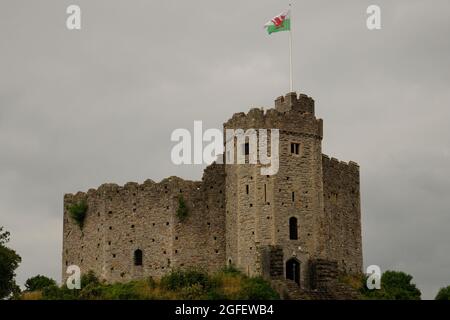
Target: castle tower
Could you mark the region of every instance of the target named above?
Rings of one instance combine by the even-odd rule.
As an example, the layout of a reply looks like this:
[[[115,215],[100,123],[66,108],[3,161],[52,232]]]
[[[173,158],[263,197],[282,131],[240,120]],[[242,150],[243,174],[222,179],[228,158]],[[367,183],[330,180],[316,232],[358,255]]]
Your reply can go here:
[[[66,267],[77,264],[84,274],[91,270],[108,282],[123,282],[150,276],[156,279],[177,268],[200,268],[211,273],[231,264],[250,276],[261,275],[272,279],[283,278],[294,280],[303,288],[323,288],[329,285],[339,272],[360,273],[362,269],[361,215],[359,165],[353,162],[346,163],[322,154],[323,122],[315,117],[314,100],[305,95],[292,92],[275,100],[275,109],[252,109],[247,113],[236,113],[224,125],[226,144],[225,157],[234,159],[233,163],[214,163],[205,169],[202,181],[190,181],[171,176],[157,183],[148,179],[142,184],[128,183],[123,186],[104,184],[97,189],[65,195],[64,200],[62,270],[62,278],[67,279]],[[72,215],[72,209],[83,202],[87,205],[81,222]],[[268,150],[269,164],[260,160],[264,144]],[[226,134],[230,130],[245,132],[243,139]],[[179,212],[182,203],[188,209],[182,217]],[[270,166],[276,172],[264,172]],[[278,154],[278,162],[273,158]]]
[[[273,262],[264,260],[264,252],[270,252],[277,247],[283,260],[283,270],[279,272],[284,274],[294,272],[293,280],[303,284],[307,284],[308,262],[313,258],[327,258],[327,234],[326,219],[324,211],[322,161],[321,143],[323,134],[322,120],[315,117],[313,99],[305,95],[293,92],[275,100],[275,108],[264,111],[260,109],[252,109],[247,114],[241,113],[236,114],[224,124],[224,129],[279,129],[279,169],[276,175],[261,175],[261,164],[226,165],[226,228],[227,242],[226,253],[227,261],[250,275],[262,274],[264,266]],[[249,148],[238,145],[235,139],[235,151]]]

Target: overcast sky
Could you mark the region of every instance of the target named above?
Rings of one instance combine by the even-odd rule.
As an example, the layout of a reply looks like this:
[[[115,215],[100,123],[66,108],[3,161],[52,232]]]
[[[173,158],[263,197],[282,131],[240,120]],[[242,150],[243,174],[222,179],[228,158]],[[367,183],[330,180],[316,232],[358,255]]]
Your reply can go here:
[[[279,33],[268,36],[263,29],[264,22],[287,8],[288,1],[261,0],[245,1],[163,1],[1,0],[0,5],[0,224],[11,232],[11,245],[22,257],[17,280],[22,284],[30,276],[44,274],[60,281],[61,265],[63,195],[95,187],[106,182],[123,184],[129,181],[142,182],[148,178],[158,181],[171,175],[200,180],[203,166],[174,166],[170,160],[170,133],[177,128],[193,129],[193,120],[203,120],[206,128],[219,128],[232,114],[257,106],[272,107],[275,98],[288,92],[288,34]],[[383,270],[394,269],[411,273],[426,298],[433,298],[440,287],[450,285],[450,109],[450,4],[449,0],[349,1],[305,1],[296,1],[293,9],[294,37],[294,83],[296,91],[308,94],[315,99],[317,116],[324,119],[323,152],[343,160],[359,162],[361,169],[361,182],[364,266],[376,264]],[[66,7],[77,3],[82,9],[82,30],[69,32],[66,27]],[[366,28],[366,7],[371,4],[381,5],[382,30],[370,31]]]

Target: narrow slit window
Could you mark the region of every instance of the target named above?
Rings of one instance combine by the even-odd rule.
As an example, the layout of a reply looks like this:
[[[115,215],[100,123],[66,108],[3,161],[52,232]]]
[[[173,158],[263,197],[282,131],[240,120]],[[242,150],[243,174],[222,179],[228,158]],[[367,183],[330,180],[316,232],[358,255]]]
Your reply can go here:
[[[143,262],[143,257],[142,250],[138,249],[134,251],[134,265],[137,266],[142,266]]]
[[[244,153],[245,155],[249,155],[249,153],[250,147],[248,142],[244,144]]]
[[[249,192],[249,185],[246,185],[246,193],[248,196]]]
[[[289,220],[289,239],[292,240],[297,240],[298,238],[298,233],[297,218],[295,217],[291,217]]]
[[[299,155],[300,145],[299,143],[291,143],[291,154],[294,154]]]

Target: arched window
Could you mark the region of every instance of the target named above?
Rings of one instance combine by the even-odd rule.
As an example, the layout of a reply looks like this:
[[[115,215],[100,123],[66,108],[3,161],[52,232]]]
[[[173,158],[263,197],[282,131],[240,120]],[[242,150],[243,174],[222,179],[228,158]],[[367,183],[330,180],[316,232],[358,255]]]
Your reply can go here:
[[[142,266],[143,259],[143,255],[141,250],[139,249],[138,249],[134,251],[134,265],[137,266]]]
[[[290,240],[296,240],[298,239],[298,235],[297,218],[295,217],[291,217],[289,220],[289,236]]]

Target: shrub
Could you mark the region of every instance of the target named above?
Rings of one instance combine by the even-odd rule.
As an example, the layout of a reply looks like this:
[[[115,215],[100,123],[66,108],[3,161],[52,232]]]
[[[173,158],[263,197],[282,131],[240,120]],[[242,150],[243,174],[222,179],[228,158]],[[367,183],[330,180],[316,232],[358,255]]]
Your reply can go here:
[[[148,287],[154,289],[152,288],[156,288],[157,284],[156,281],[152,278],[154,277],[149,276],[146,280]]]
[[[178,199],[178,208],[176,212],[177,216],[180,221],[184,221],[187,217],[189,212],[188,208],[183,197],[180,195]]]
[[[54,286],[50,286],[46,287],[42,290],[42,298],[45,300],[75,300],[79,299],[79,291],[81,290],[74,290],[68,289],[66,285],[59,287],[55,285]]]
[[[233,265],[228,265],[220,270],[220,273],[234,275],[238,275],[243,274]]]
[[[95,285],[99,285],[100,283],[100,281],[92,270],[91,270],[81,276],[81,288],[83,288],[91,284]]]
[[[209,299],[219,300],[228,299],[239,299],[240,294],[242,287],[243,280],[245,276],[240,273],[239,271],[231,273],[226,268],[213,276],[212,281],[215,285],[209,293]]]
[[[242,289],[240,293],[240,299],[256,300],[272,300],[280,298],[277,292],[272,288],[268,282],[261,277],[256,277],[252,278],[245,278],[244,283],[243,281]]]
[[[52,279],[45,276],[39,275],[27,279],[25,283],[25,287],[28,292],[41,290],[47,287],[52,286],[56,286],[56,281]]]
[[[197,284],[205,288],[209,286],[210,282],[207,274],[201,271],[193,269],[189,269],[187,270],[174,270],[170,273],[162,277],[161,282],[161,286],[169,290],[176,290],[185,287],[191,286]]]
[[[435,298],[435,300],[450,300],[450,286],[446,286],[448,287],[441,288]]]
[[[84,300],[93,300],[104,299],[104,287],[100,284],[93,282],[92,282],[82,287],[79,293],[78,298]]]
[[[5,246],[9,240],[10,233],[7,231],[3,231],[3,227],[0,227],[0,300],[4,298],[12,297],[13,298],[20,293],[20,289],[17,285],[15,281],[15,271],[19,265],[21,261],[21,257],[13,250]]]
[[[113,300],[139,300],[145,298],[140,293],[138,289],[139,287],[139,282],[133,281],[126,283],[117,283],[109,285],[104,286],[102,291],[103,295],[102,299]]]
[[[208,297],[207,292],[207,290],[201,284],[197,283],[184,287],[180,289],[180,297],[181,299],[192,300],[203,300],[207,298]]]
[[[70,205],[69,204],[68,210],[72,219],[75,221],[80,228],[81,230],[83,227],[84,221],[88,207],[86,200],[81,200],[80,202]]]
[[[80,290],[69,290],[66,285],[59,287],[53,284],[45,287],[40,291],[26,292],[19,298],[26,299],[67,300],[130,300],[153,299],[186,299],[190,300],[209,299],[275,299],[279,298],[277,294],[263,278],[249,278],[233,268],[227,268],[211,276],[202,271],[193,269],[183,270],[175,270],[165,276],[159,281],[155,281],[150,277],[146,279],[124,283],[118,283],[108,284],[100,281],[91,271],[81,277],[82,286]]]
[[[420,300],[421,296],[421,292],[412,281],[413,277],[410,275],[400,271],[390,271],[388,270],[382,274],[381,279],[381,289],[368,290],[366,284],[367,277],[363,277],[360,291],[366,299],[389,300]]]

